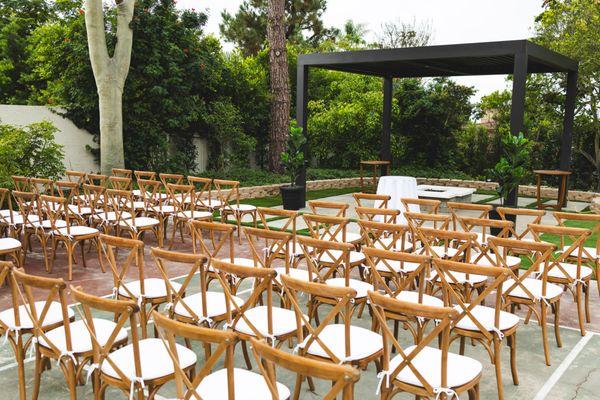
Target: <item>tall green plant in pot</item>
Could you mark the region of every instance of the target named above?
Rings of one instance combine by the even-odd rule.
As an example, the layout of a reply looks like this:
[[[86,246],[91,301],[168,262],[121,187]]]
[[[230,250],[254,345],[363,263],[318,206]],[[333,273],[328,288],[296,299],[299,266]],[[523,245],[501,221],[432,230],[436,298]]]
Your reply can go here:
[[[281,186],[280,189],[282,197],[284,209],[293,210],[302,209],[305,205],[305,186],[297,185],[296,182],[300,173],[305,164],[305,160],[303,148],[307,141],[302,128],[297,126],[296,122],[292,121],[290,128],[290,132],[286,144],[286,150],[281,153],[281,157],[282,163],[286,172],[290,178],[290,184]]]

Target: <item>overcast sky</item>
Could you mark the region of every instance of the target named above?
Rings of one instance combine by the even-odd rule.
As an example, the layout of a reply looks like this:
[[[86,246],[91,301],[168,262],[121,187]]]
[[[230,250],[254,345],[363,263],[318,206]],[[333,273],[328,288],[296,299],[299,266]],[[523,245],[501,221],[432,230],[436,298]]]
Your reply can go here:
[[[427,22],[433,29],[433,44],[445,44],[523,39],[531,37],[534,19],[542,10],[542,0],[328,0],[324,19],[326,26],[342,27],[345,22],[350,19],[365,26],[369,31],[370,38],[373,40],[383,22],[398,20],[409,22],[413,20]],[[234,14],[242,0],[178,0],[178,4],[182,7],[206,10],[209,16],[207,31],[219,36],[220,13],[224,8]],[[485,76],[481,77],[463,77],[455,79],[464,84],[475,86],[477,90],[476,99],[495,90],[506,87],[505,76]]]

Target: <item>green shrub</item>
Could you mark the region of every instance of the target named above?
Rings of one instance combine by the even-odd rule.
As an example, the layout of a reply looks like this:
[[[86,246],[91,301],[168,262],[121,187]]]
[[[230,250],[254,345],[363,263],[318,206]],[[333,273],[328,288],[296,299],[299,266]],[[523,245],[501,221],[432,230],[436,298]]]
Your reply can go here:
[[[63,147],[55,142],[54,135],[58,131],[50,122],[41,122],[22,127],[0,124],[0,186],[12,188],[11,175],[20,175],[34,177],[45,177],[57,180],[64,172],[63,160],[64,156]]]

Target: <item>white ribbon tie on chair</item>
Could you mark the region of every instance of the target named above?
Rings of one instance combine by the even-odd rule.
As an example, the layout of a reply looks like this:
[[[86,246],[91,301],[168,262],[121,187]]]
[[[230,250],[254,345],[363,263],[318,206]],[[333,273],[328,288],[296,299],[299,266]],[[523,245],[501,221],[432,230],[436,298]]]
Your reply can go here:
[[[452,389],[448,388],[438,387],[439,388],[434,388],[434,392],[436,395],[436,400],[439,400],[440,396],[443,394],[447,395],[446,396],[446,400],[451,400],[455,398],[459,399],[459,397],[457,393]]]

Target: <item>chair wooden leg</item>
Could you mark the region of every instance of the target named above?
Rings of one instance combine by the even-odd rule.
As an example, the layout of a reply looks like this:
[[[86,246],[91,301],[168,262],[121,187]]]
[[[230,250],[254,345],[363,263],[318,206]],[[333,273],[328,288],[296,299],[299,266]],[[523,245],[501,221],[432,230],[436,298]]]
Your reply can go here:
[[[304,379],[303,376],[298,374],[296,377],[296,383],[295,381],[294,391],[292,399],[295,400],[299,400],[300,392],[302,383]]]
[[[25,351],[23,347],[23,342],[22,335],[19,335],[15,342],[15,355],[17,363],[19,386],[19,396],[20,400],[26,400],[26,382],[24,365]],[[4,334],[9,335],[9,331]]]
[[[459,353],[460,355],[464,355],[465,351],[465,346],[466,338],[463,336],[461,336],[460,339]]]
[[[169,250],[171,250],[174,244],[175,236],[177,228],[178,223],[174,218],[171,237],[170,241]]]
[[[36,348],[35,361],[34,384],[32,396],[32,400],[37,400],[39,396],[39,393],[41,381],[41,376],[43,371],[42,366],[42,360],[40,352]],[[36,344],[30,344],[33,346]]]
[[[584,300],[582,290],[582,284],[578,283],[576,286],[575,296],[575,300],[577,305],[577,309],[579,325],[580,331],[582,336],[585,336],[586,331],[585,330],[584,322],[585,314],[584,305],[582,304]]]
[[[497,384],[498,400],[503,400],[503,386],[501,366],[501,345],[502,343],[500,339],[495,335],[493,342],[494,360],[494,364],[496,375]]]
[[[104,264],[102,260],[101,253],[101,247],[100,242],[98,237],[97,236],[94,240],[96,245],[98,259],[101,270],[104,273],[106,273],[106,268],[105,270]]]
[[[514,385],[519,385],[519,382],[516,361],[516,332],[514,332],[509,338],[508,343],[509,341],[510,347],[510,354],[511,372],[513,380]]]
[[[541,303],[540,324],[542,332],[542,339],[546,365],[550,366],[549,346],[548,344],[547,327],[546,323],[547,315],[547,308],[546,303],[542,301]]]
[[[72,243],[70,242],[66,242],[67,255],[68,259],[68,280],[71,281],[72,279],[72,274],[73,254],[73,250]]]
[[[246,366],[248,370],[252,370],[252,365],[249,356],[247,348],[247,342],[244,340],[241,341],[241,342],[243,354],[245,360]]]
[[[591,317],[589,304],[590,288],[591,281],[589,281],[587,285],[586,285],[584,289],[585,297],[585,309],[586,321],[587,323],[591,323]]]
[[[83,240],[79,242],[80,250],[81,250],[82,264],[84,268],[87,268],[85,257],[85,240]]]
[[[560,300],[559,300],[554,303],[555,311],[554,327],[556,340],[558,348],[562,348],[562,342],[560,334]]]

